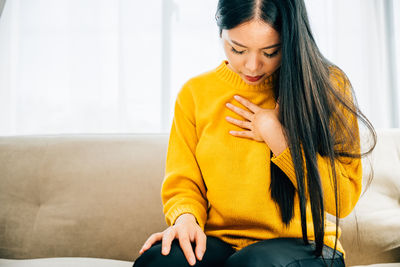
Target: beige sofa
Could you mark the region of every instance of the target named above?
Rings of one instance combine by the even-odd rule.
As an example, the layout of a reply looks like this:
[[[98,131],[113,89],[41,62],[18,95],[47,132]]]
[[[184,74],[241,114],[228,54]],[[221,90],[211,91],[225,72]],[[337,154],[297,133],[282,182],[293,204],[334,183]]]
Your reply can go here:
[[[106,134],[88,134],[82,135],[25,136],[13,137],[0,137],[0,267],[31,266],[52,267],[67,266],[82,267],[93,266],[100,267],[104,266],[125,267],[132,266],[133,261],[139,256],[138,252],[143,243],[151,233],[164,230],[167,226],[162,213],[160,190],[163,177],[168,139],[168,134],[136,134],[128,135]],[[348,254],[346,261],[348,266],[374,264],[374,266],[400,266],[400,129],[378,130],[378,144],[371,159],[375,172],[375,177],[367,193],[361,198],[355,211],[342,221],[343,234],[341,241]],[[358,220],[358,236],[356,233],[355,214]],[[382,265],[376,263],[387,263]]]

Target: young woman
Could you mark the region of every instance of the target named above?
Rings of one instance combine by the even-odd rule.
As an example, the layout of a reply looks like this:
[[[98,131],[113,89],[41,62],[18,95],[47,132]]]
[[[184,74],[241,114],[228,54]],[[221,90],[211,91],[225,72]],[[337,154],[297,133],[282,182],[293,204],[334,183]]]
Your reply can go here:
[[[219,0],[216,17],[227,59],[216,68],[190,79],[179,92],[176,101],[167,154],[166,171],[161,193],[166,221],[169,226],[165,231],[151,235],[145,243],[134,266],[242,266],[344,266],[345,251],[338,240],[341,234],[338,219],[347,216],[355,206],[361,193],[362,171],[358,117],[372,133],[375,142],[367,153],[371,152],[376,142],[374,128],[357,107],[352,87],[345,74],[321,55],[312,35],[303,0]],[[336,216],[336,223],[326,220],[326,212]]]

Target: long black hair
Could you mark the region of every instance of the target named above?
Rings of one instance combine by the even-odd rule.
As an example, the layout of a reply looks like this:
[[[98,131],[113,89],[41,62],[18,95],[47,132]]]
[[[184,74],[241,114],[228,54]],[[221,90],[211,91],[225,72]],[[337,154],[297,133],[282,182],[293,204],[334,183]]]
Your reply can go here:
[[[217,24],[221,34],[223,29],[231,29],[243,23],[256,19],[260,19],[275,29],[280,34],[282,58],[280,66],[275,76],[274,93],[275,101],[280,101],[279,118],[292,156],[297,182],[303,241],[308,244],[306,221],[306,201],[310,200],[315,240],[315,255],[322,255],[323,244],[325,229],[323,192],[317,162],[317,154],[329,159],[335,195],[336,219],[336,237],[334,251],[336,252],[339,222],[339,218],[345,217],[338,203],[339,184],[336,177],[335,160],[343,161],[353,158],[359,159],[372,151],[376,144],[376,133],[373,126],[363,113],[359,110],[352,85],[344,72],[324,57],[318,48],[312,34],[305,5],[303,0],[219,0],[216,15]],[[270,189],[272,199],[278,204],[283,224],[288,226],[294,215],[294,199],[296,191],[294,185],[280,168],[271,163],[271,182]],[[361,153],[358,119],[366,126],[373,139],[370,147],[365,153]]]

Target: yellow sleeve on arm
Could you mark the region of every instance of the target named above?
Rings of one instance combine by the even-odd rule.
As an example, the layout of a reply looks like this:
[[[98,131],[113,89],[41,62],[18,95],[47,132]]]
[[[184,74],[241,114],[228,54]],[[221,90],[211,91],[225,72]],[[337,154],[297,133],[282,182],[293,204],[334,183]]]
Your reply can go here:
[[[362,169],[361,160],[357,158],[352,158],[349,162],[343,163],[336,159],[335,160],[336,177],[338,182],[338,201],[340,208],[338,217],[343,218],[350,214],[359,199],[362,187]],[[325,210],[329,213],[336,216],[335,198],[335,194],[333,182],[333,178],[331,174],[331,167],[329,158],[317,154],[317,161],[324,197]],[[291,153],[289,148],[285,148],[287,149],[279,155],[271,158],[271,161],[279,167],[288,177],[292,182],[297,190],[297,182],[293,163]],[[305,175],[307,175],[307,171],[305,169]]]
[[[362,188],[362,169],[361,158],[341,158],[334,161],[336,173],[336,177],[338,182],[338,203],[340,208],[338,216],[339,218],[343,218],[350,214],[357,202],[360,196]],[[323,157],[317,153],[317,161],[324,197],[325,210],[336,217],[335,195],[333,178],[331,172],[331,166],[329,157]],[[295,171],[290,149],[286,148],[280,155],[271,157],[271,161],[279,167],[288,177],[292,182],[296,189],[298,189]],[[341,106],[340,108],[344,115],[349,121],[349,123],[356,134],[356,141],[352,144],[355,146],[351,148],[352,152],[360,153],[360,141],[357,117],[352,114]],[[346,96],[351,99],[352,97],[348,84],[336,82],[337,76],[333,76],[333,80],[337,85],[339,89],[342,89]],[[307,171],[305,169],[305,176],[307,175]]]
[[[195,155],[195,151],[198,140],[195,127],[194,102],[189,88],[186,84],[178,94],[175,104],[173,121],[170,133],[166,159],[165,176],[162,184],[161,195],[166,222],[169,226],[173,225],[178,217],[184,213],[190,213],[194,215],[199,225],[203,231],[207,216],[207,210],[208,204],[206,198],[206,189]]]

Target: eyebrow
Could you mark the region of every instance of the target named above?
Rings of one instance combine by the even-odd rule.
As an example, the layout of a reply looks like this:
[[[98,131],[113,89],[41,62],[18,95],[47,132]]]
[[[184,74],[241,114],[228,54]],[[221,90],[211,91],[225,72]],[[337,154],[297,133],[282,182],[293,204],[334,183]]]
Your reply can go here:
[[[276,47],[282,45],[279,43],[277,44],[276,44],[266,47],[260,49],[267,49]],[[231,42],[237,45],[242,47],[247,48],[246,46],[239,43],[237,41],[231,40]]]

